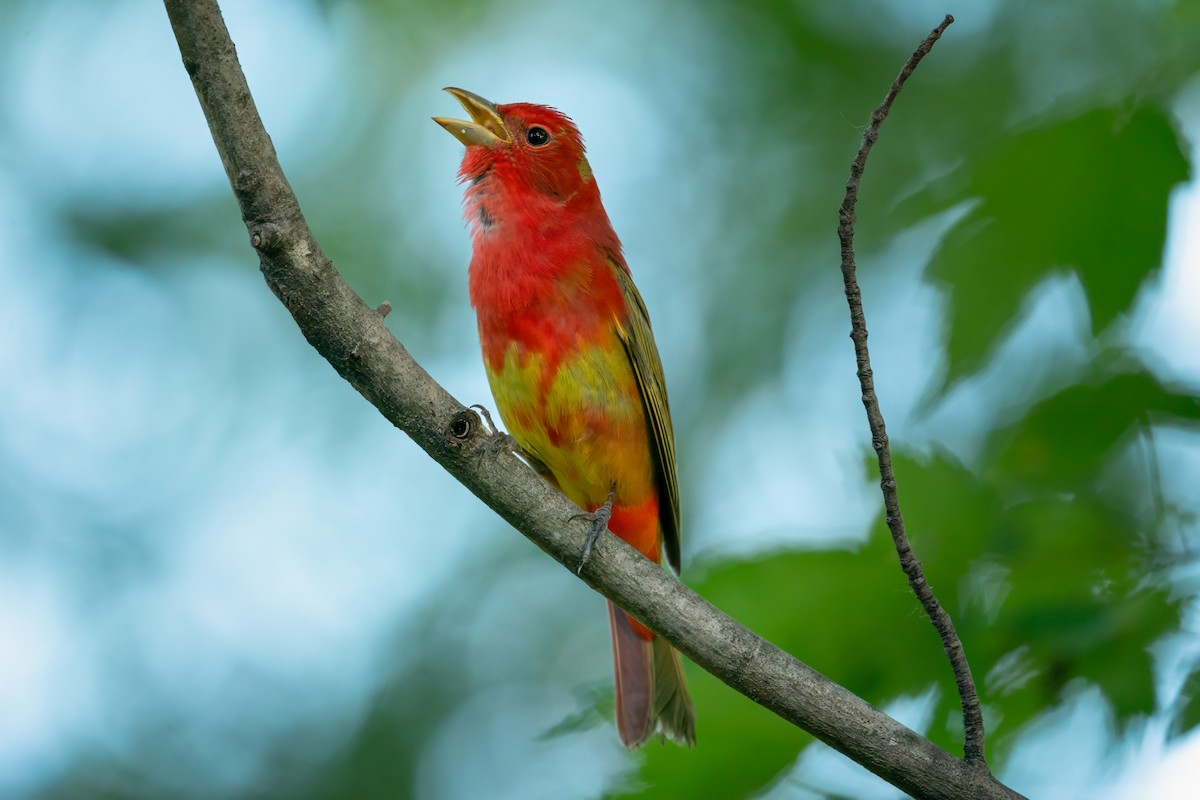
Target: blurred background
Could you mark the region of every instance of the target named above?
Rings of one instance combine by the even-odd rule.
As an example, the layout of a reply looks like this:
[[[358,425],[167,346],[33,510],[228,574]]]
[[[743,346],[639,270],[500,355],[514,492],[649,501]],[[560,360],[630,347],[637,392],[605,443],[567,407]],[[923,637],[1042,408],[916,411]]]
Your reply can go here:
[[[455,175],[462,147],[428,118],[459,112],[441,86],[460,85],[497,101],[544,101],[573,116],[589,141],[591,163],[653,319],[671,390],[684,509],[684,580],[750,627],[956,753],[962,746],[957,700],[941,646],[904,582],[884,527],[838,270],[836,211],[863,126],[910,51],[948,10],[959,18],[903,93],[870,160],[859,207],[858,254],[875,369],[910,533],[934,588],[954,616],[983,694],[992,767],[1012,787],[1036,798],[1192,798],[1200,740],[1200,641],[1197,637],[1200,438],[1200,199],[1192,168],[1200,138],[1200,5],[1189,0],[737,2],[584,3],[229,0],[224,12],[266,126],[322,246],[368,303],[392,302],[388,324],[422,364],[464,403],[489,403],[465,282],[469,248]],[[161,5],[142,1],[6,0],[0,32],[0,798],[897,798],[898,792],[689,665],[700,745],[623,751],[613,730],[611,661],[603,600],[519,537],[379,416],[310,349],[263,281]]]

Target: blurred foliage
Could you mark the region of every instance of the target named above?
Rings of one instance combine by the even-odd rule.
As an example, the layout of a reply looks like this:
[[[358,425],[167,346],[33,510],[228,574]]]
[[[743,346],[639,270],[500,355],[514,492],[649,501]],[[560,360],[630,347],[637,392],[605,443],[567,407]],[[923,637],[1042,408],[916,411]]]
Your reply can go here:
[[[925,190],[939,202],[913,202],[909,211],[917,218],[966,202],[972,207],[948,233],[928,267],[928,277],[947,286],[950,313],[947,380],[954,381],[982,367],[1005,333],[1010,331],[1031,291],[1055,271],[1068,269],[1078,275],[1086,293],[1093,329],[1102,330],[1131,306],[1141,285],[1159,268],[1167,223],[1167,202],[1171,188],[1188,178],[1188,167],[1167,114],[1157,108],[1097,109],[1075,118],[1043,124],[995,143],[993,151],[974,155],[969,165]],[[1113,270],[1113,256],[1119,252],[1123,268]]]
[[[1200,667],[1190,673],[1181,692],[1182,706],[1175,721],[1173,732],[1177,735],[1191,730],[1200,724]]]
[[[121,208],[103,207],[88,201],[82,201],[62,211],[62,222],[68,236],[101,255],[146,269],[155,269],[169,264],[178,257],[179,242],[186,242],[189,250],[224,256],[241,255],[245,243],[239,238],[235,227],[225,224],[237,211],[236,200],[231,196],[215,197],[177,207],[131,207]]]
[[[1008,386],[989,409],[977,459],[893,443],[904,514],[933,588],[955,618],[986,707],[991,762],[999,768],[1030,723],[1085,685],[1099,688],[1121,733],[1172,700],[1157,697],[1151,646],[1177,631],[1195,591],[1174,578],[1188,556],[1165,540],[1182,520],[1144,462],[1155,459],[1154,429],[1195,428],[1200,419],[1197,389],[1166,384],[1115,331],[1160,272],[1170,193],[1190,175],[1170,103],[1200,68],[1200,20],[1195,3],[1033,3],[992,4],[985,24],[953,26],[902,95],[868,167],[859,212],[860,270],[903,231],[949,211],[949,228],[929,257],[924,277],[944,292],[946,322],[927,411],[988,367],[1051,276],[1072,275],[1087,298],[1087,357],[1045,382]],[[720,35],[714,54],[724,81],[681,99],[635,63],[613,65],[684,115],[717,121],[727,154],[692,158],[714,126],[685,125],[661,172],[716,197],[718,230],[695,269],[702,287],[702,391],[677,401],[682,452],[705,453],[705,437],[748,393],[781,373],[795,309],[815,293],[837,304],[835,214],[862,125],[912,48],[937,19],[898,21],[883,3],[811,4],[756,1],[742,4],[702,3],[689,10]],[[496,664],[487,679],[461,655],[498,566],[490,550],[430,600],[419,624],[395,632],[387,679],[352,735],[317,763],[295,761],[320,739],[321,722],[280,738],[265,781],[245,798],[394,798],[421,796],[419,766],[430,737],[468,696],[487,686],[529,677],[576,692],[581,708],[545,730],[549,740],[609,725],[611,695],[535,664],[576,627],[572,609],[519,608],[511,616],[540,622],[494,636],[529,657]],[[957,694],[936,636],[906,587],[881,519],[862,543],[823,550],[804,548],[689,564],[684,576],[716,606],[879,707],[936,688],[930,738],[952,751],[962,746]],[[355,5],[349,50],[364,84],[344,140],[293,177],[317,237],[364,297],[393,300],[406,342],[442,354],[433,323],[463,306],[445,279],[444,253],[416,251],[402,230],[389,241],[378,234],[419,209],[421,199],[392,195],[386,104],[425,76],[402,69],[497,19],[468,1],[439,6],[377,1]],[[813,740],[697,669],[688,672],[700,724],[697,750],[651,746],[635,757],[635,772],[594,793],[625,797],[751,797],[778,782]],[[63,230],[86,246],[145,270],[244,246],[226,195],[212,194],[177,206],[98,209],[83,201],[62,211]],[[120,755],[100,752],[76,764],[44,797],[152,798],[163,791]],[[1193,670],[1171,712],[1176,735],[1200,726],[1200,670]],[[351,4],[325,0],[318,4],[332,29]],[[169,759],[148,741],[139,757]],[[536,553],[516,560],[549,570]],[[383,87],[372,84],[380,74],[402,76]]]

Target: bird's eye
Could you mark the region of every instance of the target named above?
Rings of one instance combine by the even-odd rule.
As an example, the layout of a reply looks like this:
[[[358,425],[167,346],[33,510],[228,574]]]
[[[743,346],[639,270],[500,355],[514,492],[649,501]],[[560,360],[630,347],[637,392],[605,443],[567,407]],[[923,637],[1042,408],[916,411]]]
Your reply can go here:
[[[545,128],[538,126],[534,126],[529,128],[526,134],[526,140],[531,146],[538,147],[545,145],[550,139],[550,135]]]

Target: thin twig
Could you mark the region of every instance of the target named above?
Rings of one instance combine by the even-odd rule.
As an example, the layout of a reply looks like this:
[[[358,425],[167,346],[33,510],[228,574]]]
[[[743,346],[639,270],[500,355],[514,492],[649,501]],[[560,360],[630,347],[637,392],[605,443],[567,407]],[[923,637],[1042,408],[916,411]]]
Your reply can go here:
[[[871,115],[871,121],[864,133],[861,146],[852,164],[840,213],[838,232],[841,243],[841,266],[850,315],[862,397],[872,436],[872,444],[877,453],[887,522],[903,569],[913,590],[937,631],[953,670],[962,707],[964,730],[964,761],[985,766],[984,729],[977,690],[962,645],[949,614],[939,603],[925,577],[923,567],[911,549],[900,508],[885,424],[875,392],[867,342],[868,336],[856,272],[853,242],[857,193],[868,155],[878,136],[880,128],[905,82],[954,19],[948,14],[910,57],[891,86],[882,103]]]
[[[164,0],[181,52],[236,197],[267,283],[288,309],[306,338],[340,375],[453,476],[566,569],[574,571],[590,524],[573,518],[580,510],[504,448],[491,447],[492,436],[475,413],[454,399],[421,368],[388,329],[380,313],[366,304],[347,284],[319,248],[280,167],[254,103],[215,0]],[[1021,795],[942,749],[734,621],[615,536],[604,533],[582,573],[582,579],[673,644],[698,665],[739,692],[811,734],[915,798],[935,800],[1020,800]]]

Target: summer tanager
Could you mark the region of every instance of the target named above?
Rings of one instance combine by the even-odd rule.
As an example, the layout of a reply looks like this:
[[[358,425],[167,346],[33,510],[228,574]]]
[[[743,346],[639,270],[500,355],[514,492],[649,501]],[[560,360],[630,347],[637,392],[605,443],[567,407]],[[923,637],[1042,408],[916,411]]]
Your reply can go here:
[[[474,245],[469,270],[470,301],[476,312],[486,372],[498,409],[510,434],[537,471],[583,509],[597,514],[597,534],[606,527],[650,559],[660,564],[663,552],[676,572],[680,565],[679,504],[673,435],[663,372],[644,303],[632,281],[619,241],[606,214],[578,129],[568,117],[547,106],[520,103],[496,105],[470,92],[448,87],[470,115],[471,121],[433,118],[467,147],[458,176],[466,185],[465,212]],[[620,739],[634,748],[658,733],[686,745],[695,743],[694,713],[677,651],[610,602],[608,606],[614,647],[616,719]]]

